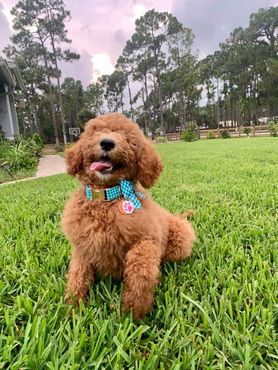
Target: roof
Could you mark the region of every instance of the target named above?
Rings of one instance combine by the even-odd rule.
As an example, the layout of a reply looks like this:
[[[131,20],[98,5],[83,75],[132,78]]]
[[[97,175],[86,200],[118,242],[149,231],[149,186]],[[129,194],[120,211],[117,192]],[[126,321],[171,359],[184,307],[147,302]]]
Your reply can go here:
[[[22,90],[26,89],[25,88],[21,75],[15,63],[6,61],[6,60],[0,57],[0,82],[2,82],[7,83],[13,87]]]

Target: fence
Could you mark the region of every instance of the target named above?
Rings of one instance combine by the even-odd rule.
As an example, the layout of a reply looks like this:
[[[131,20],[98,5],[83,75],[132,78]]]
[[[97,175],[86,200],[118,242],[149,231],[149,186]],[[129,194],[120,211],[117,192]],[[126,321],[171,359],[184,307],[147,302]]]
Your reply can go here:
[[[168,141],[177,141],[181,139],[181,134],[179,131],[178,133],[176,132],[174,133],[168,133],[167,132],[166,137]]]
[[[249,132],[249,136],[253,136],[253,137],[258,136],[270,136],[270,131],[269,131],[267,126],[265,125],[262,125],[258,126],[243,126],[231,128],[232,127],[212,130],[199,130],[200,139],[207,138],[209,134],[210,133],[216,137],[221,137],[221,132],[226,131],[228,131],[231,137],[244,137],[248,136],[244,131],[247,128],[251,130],[250,134]]]
[[[270,136],[270,131],[269,131],[267,126],[265,125],[261,125],[259,126],[247,126],[233,127],[216,129],[206,130],[202,129],[198,131],[199,137],[200,139],[204,139],[208,138],[209,135],[211,135],[217,138],[217,137],[221,137],[221,132],[226,131],[228,131],[231,137],[244,137],[248,136],[244,131],[247,128],[251,130],[249,134],[249,136],[254,136],[252,137],[261,136]],[[168,133],[167,132],[166,137],[168,141],[177,141],[181,139],[181,134],[180,132],[176,133],[177,132],[173,133]]]

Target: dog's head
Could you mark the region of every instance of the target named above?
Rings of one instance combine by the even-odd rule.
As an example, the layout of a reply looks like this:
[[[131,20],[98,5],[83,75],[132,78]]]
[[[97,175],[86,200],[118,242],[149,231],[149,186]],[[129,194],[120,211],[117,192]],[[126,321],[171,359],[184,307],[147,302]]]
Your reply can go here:
[[[98,187],[107,187],[117,185],[120,180],[127,179],[134,182],[139,181],[143,187],[150,188],[159,176],[162,170],[162,163],[151,142],[145,138],[138,125],[132,122],[122,114],[112,113],[90,120],[86,125],[85,130],[78,142],[68,149],[66,153],[67,170],[69,174],[78,176],[82,183]]]

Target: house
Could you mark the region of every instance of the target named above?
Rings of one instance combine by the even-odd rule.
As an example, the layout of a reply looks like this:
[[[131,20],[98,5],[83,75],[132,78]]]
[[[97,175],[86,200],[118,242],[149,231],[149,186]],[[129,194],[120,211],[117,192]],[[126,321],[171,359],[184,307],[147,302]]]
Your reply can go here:
[[[0,57],[0,129],[4,132],[4,136],[8,139],[12,139],[19,134],[19,128],[18,124],[16,111],[14,94],[16,90],[24,90],[24,84],[19,71],[17,67],[14,63],[7,61]]]

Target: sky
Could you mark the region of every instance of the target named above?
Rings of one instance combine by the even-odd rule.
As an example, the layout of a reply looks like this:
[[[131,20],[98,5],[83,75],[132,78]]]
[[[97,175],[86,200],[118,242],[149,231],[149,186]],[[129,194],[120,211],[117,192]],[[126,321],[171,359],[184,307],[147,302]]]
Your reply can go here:
[[[255,12],[260,8],[278,5],[278,0],[78,0],[64,0],[65,6],[71,13],[71,19],[67,26],[69,32],[68,36],[72,41],[71,48],[80,54],[80,60],[72,63],[61,63],[63,77],[69,76],[82,81],[84,87],[101,75],[112,73],[113,68],[127,41],[135,30],[135,20],[148,10],[154,8],[159,11],[168,11],[175,15],[186,27],[191,27],[195,36],[195,48],[199,50],[199,56],[203,57],[217,49],[219,43],[225,40],[234,29],[239,26],[247,27],[250,13]],[[16,4],[17,0],[0,0],[0,56],[4,47],[9,41],[9,37],[12,32],[12,17],[10,13],[11,8]]]

